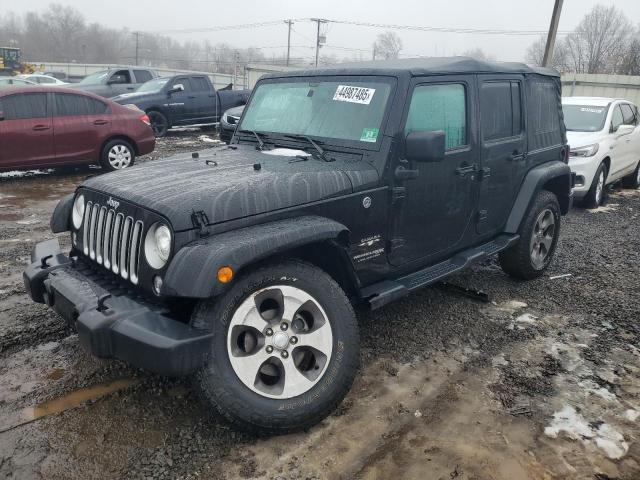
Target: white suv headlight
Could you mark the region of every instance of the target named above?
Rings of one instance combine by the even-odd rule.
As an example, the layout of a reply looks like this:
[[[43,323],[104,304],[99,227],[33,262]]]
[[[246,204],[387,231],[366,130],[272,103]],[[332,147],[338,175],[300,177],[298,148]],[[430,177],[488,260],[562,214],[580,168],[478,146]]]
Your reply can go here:
[[[585,157],[589,157],[593,156],[598,152],[599,148],[599,144],[598,143],[594,144],[581,147],[575,148],[570,149],[570,156]]]
[[[159,222],[154,224],[153,224],[146,234],[144,247],[146,259],[150,266],[156,269],[161,269],[166,263],[169,258],[171,252],[172,236],[171,231],[168,226]]]
[[[72,209],[72,222],[75,229],[79,229],[82,225],[84,215],[85,211],[85,201],[84,196],[81,194],[75,198]]]

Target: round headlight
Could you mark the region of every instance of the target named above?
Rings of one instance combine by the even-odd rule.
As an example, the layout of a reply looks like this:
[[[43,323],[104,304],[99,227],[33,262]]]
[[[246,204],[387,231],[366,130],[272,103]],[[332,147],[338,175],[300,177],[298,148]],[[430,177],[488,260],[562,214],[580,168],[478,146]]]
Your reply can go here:
[[[81,227],[85,211],[85,202],[83,194],[77,196],[73,204],[72,213],[72,221],[73,225],[77,230]]]
[[[158,269],[163,268],[169,258],[171,252],[172,236],[171,231],[168,226],[162,223],[154,223],[147,233],[145,240],[145,254],[147,261],[151,267]]]

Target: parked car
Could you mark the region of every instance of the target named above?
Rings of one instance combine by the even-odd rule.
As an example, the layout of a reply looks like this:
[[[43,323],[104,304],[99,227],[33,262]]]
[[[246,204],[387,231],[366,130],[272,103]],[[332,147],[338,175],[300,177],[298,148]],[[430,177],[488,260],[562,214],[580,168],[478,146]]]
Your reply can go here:
[[[622,179],[625,185],[637,189],[640,185],[640,122],[637,106],[627,100],[595,97],[565,97],[562,101],[568,141],[570,145],[570,159],[569,164],[576,177],[573,196],[587,207],[593,208],[602,204],[606,186]]]
[[[221,140],[229,144],[234,133],[243,111],[245,107],[244,105],[241,106],[235,107],[228,110],[222,115],[219,126],[219,135]]]
[[[171,127],[177,126],[200,125],[218,123],[223,112],[231,107],[245,104],[249,97],[250,90],[232,90],[230,85],[224,89],[216,90],[207,75],[178,75],[171,77],[161,77],[150,81],[143,85],[134,93],[120,95],[112,99],[117,102],[123,104],[133,104],[148,114],[157,137],[163,137]]]
[[[0,170],[6,170],[88,164],[99,164],[106,170],[119,170],[133,165],[136,156],[149,153],[154,150],[155,140],[148,118],[144,112],[125,107],[92,94],[59,87],[49,87],[31,86],[0,90]]]
[[[0,77],[0,88],[8,86],[19,86],[38,85],[33,82],[23,79],[11,76],[11,77],[8,76],[4,77]]]
[[[57,85],[59,86],[67,84],[65,82],[61,81],[54,77],[42,74],[22,74],[17,77],[36,84],[46,85],[50,86]]]
[[[103,97],[110,98],[128,92],[133,92],[143,84],[148,81],[157,76],[154,70],[142,68],[115,68],[101,71],[89,75],[77,83],[68,85],[72,88],[93,93]]]
[[[229,146],[155,161],[143,168],[93,177],[57,205],[50,224],[54,233],[70,231],[72,249],[68,258],[55,239],[36,244],[24,276],[26,290],[35,302],[45,302],[77,328],[80,343],[100,358],[116,357],[143,368],[169,375],[193,373],[204,397],[238,428],[275,433],[304,429],[326,417],[348,392],[359,366],[359,337],[353,303],[375,309],[497,253],[504,272],[519,279],[542,277],[554,256],[562,217],[571,206],[571,175],[560,100],[560,78],[558,72],[514,63],[489,63],[459,58],[407,59],[274,74],[259,80]]]

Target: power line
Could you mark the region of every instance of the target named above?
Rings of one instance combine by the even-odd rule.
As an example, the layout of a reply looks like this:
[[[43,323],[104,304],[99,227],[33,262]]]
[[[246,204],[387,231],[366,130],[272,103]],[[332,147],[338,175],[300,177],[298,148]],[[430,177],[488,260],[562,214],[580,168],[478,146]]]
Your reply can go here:
[[[169,34],[183,34],[194,33],[213,32],[231,30],[236,30],[257,28],[282,25],[283,20],[276,20],[272,21],[254,23],[231,25],[215,26],[199,28],[179,29],[173,29],[149,31],[148,33]],[[308,20],[309,19],[291,19],[292,22]]]

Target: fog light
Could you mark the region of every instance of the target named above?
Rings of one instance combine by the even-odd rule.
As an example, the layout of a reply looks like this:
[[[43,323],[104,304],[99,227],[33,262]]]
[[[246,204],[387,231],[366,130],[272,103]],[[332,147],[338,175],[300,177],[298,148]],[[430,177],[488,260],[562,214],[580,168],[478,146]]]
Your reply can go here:
[[[162,278],[158,275],[155,275],[153,279],[153,289],[155,294],[159,296],[162,288],[163,282]]]
[[[228,283],[232,280],[233,276],[233,271],[230,267],[226,266],[224,266],[219,269],[217,273],[217,278],[219,282],[224,284]]]

